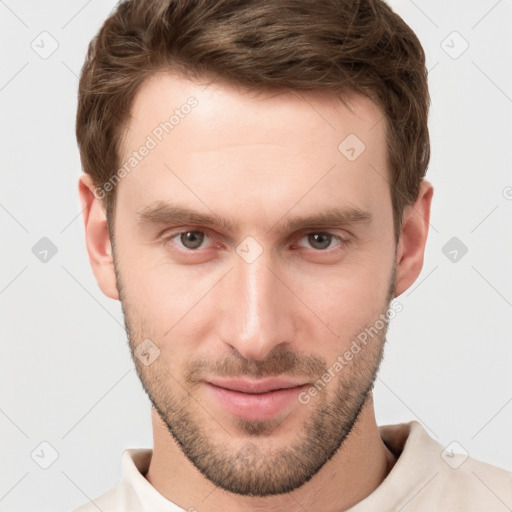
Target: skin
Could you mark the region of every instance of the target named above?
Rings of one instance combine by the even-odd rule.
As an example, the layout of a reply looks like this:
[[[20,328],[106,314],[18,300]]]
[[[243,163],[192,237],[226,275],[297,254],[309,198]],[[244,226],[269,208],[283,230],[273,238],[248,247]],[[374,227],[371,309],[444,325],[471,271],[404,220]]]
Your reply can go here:
[[[107,297],[121,301],[132,351],[146,338],[161,352],[147,367],[134,357],[140,378],[153,403],[154,452],[146,479],[164,496],[184,509],[209,510],[344,510],[362,500],[381,484],[396,460],[381,440],[375,418],[371,388],[383,351],[385,327],[306,405],[295,400],[270,421],[241,421],[213,399],[202,379],[226,374],[251,379],[271,375],[299,376],[312,384],[350,347],[353,340],[388,310],[390,300],[406,291],[422,270],[433,188],[423,180],[417,200],[404,211],[399,244],[395,244],[385,142],[386,123],[379,108],[364,96],[349,94],[344,105],[331,95],[317,91],[256,94],[218,82],[202,85],[168,73],[152,77],[137,94],[123,146],[123,162],[141,145],[156,126],[193,95],[199,104],[117,185],[115,245],[111,244],[103,203],[93,195],[94,183],[86,173],[79,180],[88,255],[98,284]],[[205,214],[214,213],[232,222],[231,228],[187,222],[139,223],[138,214],[156,201],[173,202]],[[289,231],[285,222],[293,217],[320,214],[330,208],[356,208],[369,214],[370,220],[320,226],[309,224]],[[337,147],[350,134],[355,134],[367,147],[355,161],[349,161]],[[249,264],[236,250],[249,235],[262,253]],[[198,249],[187,249],[178,233],[200,230],[205,236]],[[325,250],[311,233],[334,234]],[[307,454],[316,460],[308,468]],[[288,482],[286,493],[278,490]]]

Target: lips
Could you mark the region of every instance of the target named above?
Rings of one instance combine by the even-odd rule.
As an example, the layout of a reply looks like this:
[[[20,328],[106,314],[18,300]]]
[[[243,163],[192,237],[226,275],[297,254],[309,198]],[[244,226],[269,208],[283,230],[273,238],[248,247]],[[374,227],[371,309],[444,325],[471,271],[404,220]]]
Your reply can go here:
[[[215,379],[207,381],[212,385],[226,389],[243,393],[260,394],[283,389],[288,389],[305,385],[308,382],[290,381],[292,380],[276,377],[278,378],[261,379],[256,381],[252,381],[239,379]]]
[[[207,390],[221,408],[228,413],[247,420],[263,420],[270,419],[285,411],[290,410],[294,405],[299,405],[298,396],[300,392],[310,385],[302,381],[293,381],[289,379],[278,377],[253,381],[241,379],[213,379],[205,382]]]

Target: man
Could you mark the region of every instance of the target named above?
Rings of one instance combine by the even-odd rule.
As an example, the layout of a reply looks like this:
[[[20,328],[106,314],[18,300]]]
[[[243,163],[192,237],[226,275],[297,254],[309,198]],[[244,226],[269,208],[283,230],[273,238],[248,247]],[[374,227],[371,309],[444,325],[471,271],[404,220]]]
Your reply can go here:
[[[512,505],[512,474],[469,458],[454,469],[440,458],[443,449],[417,422],[377,427],[371,392],[383,354],[387,327],[395,307],[391,301],[410,287],[422,270],[433,188],[424,178],[429,159],[428,116],[429,99],[423,50],[413,31],[384,3],[373,1],[156,1],[120,1],[92,43],[80,78],[77,135],[84,172],[79,183],[89,257],[99,286],[107,296],[121,301],[130,345],[138,374],[153,406],[154,450],[126,450],[121,484],[79,511],[355,510],[495,510]]]

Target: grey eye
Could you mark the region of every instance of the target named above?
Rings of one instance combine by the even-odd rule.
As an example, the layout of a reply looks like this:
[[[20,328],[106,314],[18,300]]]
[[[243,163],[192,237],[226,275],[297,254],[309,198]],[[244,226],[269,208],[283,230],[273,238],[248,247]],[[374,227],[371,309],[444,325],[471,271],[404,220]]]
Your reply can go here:
[[[308,237],[308,241],[313,248],[318,249],[325,249],[329,247],[333,239],[333,235],[328,233],[311,233],[307,235]]]
[[[184,247],[188,249],[196,249],[201,246],[204,239],[204,233],[200,231],[188,231],[180,234],[180,240]]]

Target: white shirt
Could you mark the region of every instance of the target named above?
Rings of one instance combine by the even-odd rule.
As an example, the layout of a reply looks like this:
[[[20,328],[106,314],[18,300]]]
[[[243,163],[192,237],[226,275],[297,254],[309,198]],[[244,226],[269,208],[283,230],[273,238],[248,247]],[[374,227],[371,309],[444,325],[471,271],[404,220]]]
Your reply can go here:
[[[431,438],[418,422],[413,422],[379,427],[382,439],[398,460],[380,486],[359,503],[350,508],[350,512],[399,512],[438,512],[442,511],[457,512],[504,512],[512,510],[512,473],[468,457],[444,450],[440,444]],[[185,511],[161,495],[144,477],[149,467],[152,454],[151,449],[129,449],[124,452],[122,458],[122,478],[119,484],[99,498],[79,508],[74,512],[97,512],[98,508],[104,512],[181,512]]]

